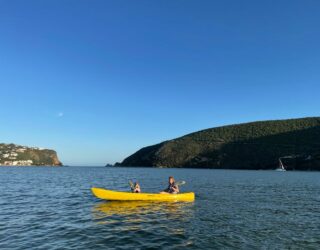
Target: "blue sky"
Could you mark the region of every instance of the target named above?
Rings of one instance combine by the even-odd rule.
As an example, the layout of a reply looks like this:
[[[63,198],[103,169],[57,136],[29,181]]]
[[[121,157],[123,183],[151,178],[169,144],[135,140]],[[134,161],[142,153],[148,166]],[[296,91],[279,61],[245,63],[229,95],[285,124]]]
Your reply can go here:
[[[101,165],[121,160],[141,147],[186,134],[201,129],[227,124],[258,120],[319,116],[320,96],[320,1],[315,0],[303,1],[288,0],[274,1],[195,1],[187,0],[131,1],[88,1],[78,0],[18,1],[0,0],[0,76],[1,106],[0,141],[56,149],[63,163],[75,165]]]

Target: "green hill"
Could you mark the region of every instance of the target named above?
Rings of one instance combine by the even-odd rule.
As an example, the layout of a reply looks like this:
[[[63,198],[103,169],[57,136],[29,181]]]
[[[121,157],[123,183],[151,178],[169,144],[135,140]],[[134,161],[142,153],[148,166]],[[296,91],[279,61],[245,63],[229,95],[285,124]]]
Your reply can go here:
[[[120,166],[173,167],[216,168],[243,169],[272,169],[277,168],[280,156],[287,169],[306,170],[320,170],[320,117],[307,118],[284,120],[264,121],[218,127],[204,130],[186,135],[182,137],[143,148],[127,158],[121,163],[116,164]]]
[[[57,154],[54,150],[35,148],[37,147],[30,147],[22,146],[14,144],[5,144],[1,143],[0,146],[0,165],[13,166],[60,166],[63,164],[59,160]]]

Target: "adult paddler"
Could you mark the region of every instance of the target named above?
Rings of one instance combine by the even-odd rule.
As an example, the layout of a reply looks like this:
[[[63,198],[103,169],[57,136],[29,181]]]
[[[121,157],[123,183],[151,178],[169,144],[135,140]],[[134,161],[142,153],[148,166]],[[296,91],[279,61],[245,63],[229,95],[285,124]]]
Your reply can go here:
[[[179,189],[178,185],[175,184],[175,181],[173,176],[170,176],[169,179],[168,183],[168,187],[164,190],[161,192],[160,193],[178,194],[179,193]]]

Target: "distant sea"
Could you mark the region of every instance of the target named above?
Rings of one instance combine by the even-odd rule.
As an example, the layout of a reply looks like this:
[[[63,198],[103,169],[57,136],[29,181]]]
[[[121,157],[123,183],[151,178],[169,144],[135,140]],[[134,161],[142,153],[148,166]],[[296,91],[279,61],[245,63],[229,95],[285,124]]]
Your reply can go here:
[[[146,249],[320,249],[320,172],[240,171],[230,170],[129,168],[83,167],[0,167],[0,249]],[[128,180],[138,180],[144,192],[157,192],[165,188],[168,175],[172,175],[178,180],[184,180],[187,184],[181,187],[182,191],[195,191],[197,200],[192,203],[107,202],[96,199],[90,192],[92,186],[128,191]]]

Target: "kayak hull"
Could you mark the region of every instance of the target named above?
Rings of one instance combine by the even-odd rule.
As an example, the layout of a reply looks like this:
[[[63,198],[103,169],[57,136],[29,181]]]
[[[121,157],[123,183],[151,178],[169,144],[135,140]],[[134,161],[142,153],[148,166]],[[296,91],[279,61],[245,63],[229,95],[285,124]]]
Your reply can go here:
[[[105,200],[116,201],[167,201],[165,202],[172,201],[174,202],[179,201],[192,202],[195,198],[195,194],[192,192],[188,193],[172,194],[163,194],[143,193],[139,193],[123,192],[108,190],[100,188],[94,188],[91,188],[92,193],[98,198]]]

